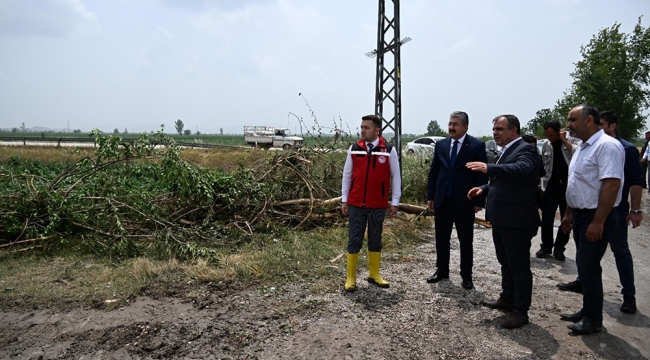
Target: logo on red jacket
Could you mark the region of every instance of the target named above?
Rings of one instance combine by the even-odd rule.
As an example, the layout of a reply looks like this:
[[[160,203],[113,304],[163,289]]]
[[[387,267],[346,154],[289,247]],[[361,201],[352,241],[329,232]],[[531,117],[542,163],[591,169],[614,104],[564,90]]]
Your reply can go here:
[[[386,162],[386,157],[384,156],[379,156],[378,159],[379,163],[383,164],[384,163]]]

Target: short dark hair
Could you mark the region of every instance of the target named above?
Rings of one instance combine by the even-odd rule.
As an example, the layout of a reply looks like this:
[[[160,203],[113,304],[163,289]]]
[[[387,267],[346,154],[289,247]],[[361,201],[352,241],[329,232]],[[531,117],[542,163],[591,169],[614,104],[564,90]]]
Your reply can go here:
[[[582,120],[585,120],[587,117],[592,116],[596,125],[599,125],[600,121],[600,114],[598,109],[594,106],[587,104],[582,104],[578,106],[580,106],[582,111]]]
[[[528,134],[524,135],[522,135],[522,140],[523,140],[528,143],[536,144],[537,143],[537,139],[535,136]]]
[[[371,120],[375,126],[381,128],[382,122],[381,124],[381,119],[379,116],[373,115],[367,115],[362,117],[362,121]]]
[[[601,119],[606,121],[608,125],[609,126],[613,124],[618,122],[617,119],[617,114],[612,111],[601,111],[599,115]]]
[[[648,131],[644,134],[646,135],[650,134],[650,131]]]
[[[495,123],[502,117],[506,118],[507,122],[507,125],[508,129],[512,129],[514,126],[516,129],[516,133],[520,135],[520,123],[518,118],[514,115],[509,114],[505,114],[503,115],[499,115],[494,118],[492,122]]]
[[[550,128],[554,130],[555,132],[559,132],[560,130],[560,125],[559,121],[553,120],[544,122],[543,129],[546,130]]]
[[[455,111],[450,114],[450,119],[453,118],[457,118],[460,120],[461,120],[462,125],[468,126],[469,120],[468,114],[466,112],[460,111]]]

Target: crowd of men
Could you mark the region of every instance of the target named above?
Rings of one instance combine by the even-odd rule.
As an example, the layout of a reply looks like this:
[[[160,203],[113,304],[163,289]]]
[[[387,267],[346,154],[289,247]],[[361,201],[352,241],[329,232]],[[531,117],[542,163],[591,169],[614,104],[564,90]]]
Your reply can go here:
[[[507,311],[509,315],[501,325],[509,330],[529,324],[528,312],[531,305],[533,281],[530,265],[530,250],[533,238],[541,226],[541,245],[535,256],[565,261],[565,250],[572,233],[576,249],[577,278],[573,281],[557,285],[560,290],[582,293],[583,307],[574,313],[559,314],[561,320],[571,322],[568,328],[577,334],[589,334],[602,330],[603,292],[601,261],[609,244],[614,255],[622,289],[623,301],[620,311],[632,314],[636,312],[633,260],[628,244],[628,223],[635,229],[642,222],[641,199],[643,188],[649,188],[646,173],[650,178],[650,131],[645,133],[645,142],[640,153],[634,145],[616,135],[618,119],[615,113],[608,111],[600,112],[592,105],[582,104],[569,111],[565,129],[557,120],[543,124],[545,139],[540,154],[532,137],[520,134],[521,125],[517,117],[508,113],[493,118],[493,138],[501,150],[495,163],[488,163],[484,142],[467,134],[470,116],[461,110],[451,113],[448,125],[449,137],[436,142],[427,182],[427,204],[435,219],[436,271],[425,282],[433,284],[450,279],[450,243],[454,226],[460,246],[460,273],[463,289],[473,290],[473,234],[475,214],[482,209],[491,225],[496,258],[501,266],[502,290],[496,299],[482,301],[483,306]],[[401,181],[396,149],[381,136],[381,118],[372,115],[362,117],[360,140],[349,149],[343,173],[341,211],[349,220],[346,291],[355,292],[358,259],[367,227],[369,283],[385,288],[390,284],[379,275],[382,246],[381,237],[387,207],[389,216],[397,215],[401,189]],[[559,209],[560,225],[556,232],[553,227]]]

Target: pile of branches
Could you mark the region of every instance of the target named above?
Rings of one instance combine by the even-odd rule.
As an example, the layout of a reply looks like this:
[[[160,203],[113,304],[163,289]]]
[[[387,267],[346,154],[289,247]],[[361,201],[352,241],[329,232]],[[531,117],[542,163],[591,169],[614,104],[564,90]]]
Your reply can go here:
[[[151,137],[144,133],[134,142],[124,142],[119,136],[105,135],[96,130],[92,133],[98,144],[94,154],[66,166],[13,158],[0,166],[0,249],[14,251],[38,248],[50,249],[80,239],[92,250],[130,256],[152,251],[161,256],[173,256],[181,258],[210,257],[214,246],[248,241],[256,234],[271,234],[294,228],[303,229],[330,225],[339,221],[337,196],[340,192],[340,176],[345,154],[318,147],[302,151],[261,152],[258,160],[249,166],[227,173],[219,169],[201,168],[181,158],[181,149],[161,130]]]

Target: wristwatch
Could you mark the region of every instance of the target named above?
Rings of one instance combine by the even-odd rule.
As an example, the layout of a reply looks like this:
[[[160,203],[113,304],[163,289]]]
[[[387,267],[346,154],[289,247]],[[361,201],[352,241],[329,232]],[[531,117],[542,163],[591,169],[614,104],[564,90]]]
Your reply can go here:
[[[630,214],[639,215],[640,215],[644,212],[641,210],[630,210]]]

